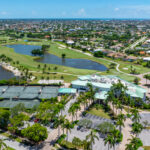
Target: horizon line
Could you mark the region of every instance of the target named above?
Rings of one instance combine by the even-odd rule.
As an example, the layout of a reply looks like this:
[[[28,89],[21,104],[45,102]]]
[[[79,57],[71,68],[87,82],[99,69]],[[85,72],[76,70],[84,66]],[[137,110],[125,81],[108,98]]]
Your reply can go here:
[[[68,20],[66,19],[73,20],[75,19],[80,20],[85,20],[89,19],[87,20],[91,19],[92,21],[92,19],[95,20],[107,20],[105,19],[110,20],[150,20],[150,18],[112,18],[114,17],[106,18],[93,18],[95,17],[91,18],[93,17],[89,18],[88,17],[86,18],[78,18],[74,17],[72,18],[68,17],[68,18],[57,17],[53,18],[55,17],[49,18],[50,17],[44,18],[17,18],[13,17],[15,18],[0,18],[0,20],[19,20],[24,19],[25,20],[29,19],[30,20],[31,19],[38,20],[42,19],[41,20],[47,19],[52,20],[54,19],[59,20],[63,19],[61,20]]]

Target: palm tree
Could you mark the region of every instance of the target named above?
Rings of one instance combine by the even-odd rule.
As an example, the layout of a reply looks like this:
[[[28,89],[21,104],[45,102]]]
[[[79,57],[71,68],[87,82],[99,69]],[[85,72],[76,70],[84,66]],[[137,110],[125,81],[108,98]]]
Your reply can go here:
[[[74,104],[72,104],[68,111],[70,115],[71,113],[72,117],[72,121],[73,123],[73,119],[75,115],[75,109]]]
[[[39,63],[37,67],[38,69],[38,71],[41,67],[41,66]]]
[[[113,109],[113,113],[115,113],[114,109],[116,104],[118,103],[118,99],[117,99],[114,97],[112,97],[112,101]],[[116,107],[116,109],[117,109],[117,108]]]
[[[57,103],[59,104],[57,106],[61,113],[62,116],[62,112],[65,108],[65,105],[61,103]]]
[[[47,64],[44,64],[44,68],[46,69],[47,68]]]
[[[147,84],[147,79],[149,79],[149,75],[145,74],[147,75],[144,75],[144,77],[146,80],[146,86]]]
[[[81,104],[85,105],[84,106],[84,110],[85,110],[88,102],[87,103],[87,99],[85,95],[81,97]]]
[[[107,95],[106,104],[109,104],[107,103],[112,102],[113,97],[114,99],[114,94],[112,90],[111,90],[109,91],[108,91]]]
[[[68,119],[66,119],[64,126],[66,128],[67,140],[68,142],[68,133],[71,132],[72,127],[73,129],[73,124],[70,123]]]
[[[137,122],[136,122],[132,124],[132,131],[136,136],[137,137],[139,133],[143,130],[143,128],[142,124],[141,124]]]
[[[129,109],[131,102],[131,97],[129,96],[125,98],[125,103],[127,104],[128,108],[128,112],[129,114]]]
[[[112,130],[112,134],[111,132],[113,139],[112,145],[114,148],[114,150],[115,150],[115,147],[116,143],[122,142],[120,140],[121,135],[120,131],[114,128],[114,130]]]
[[[65,118],[65,116],[60,116],[60,117],[56,119],[55,123],[58,127],[58,138],[60,135],[60,127],[63,126]]]
[[[96,136],[96,133],[92,130],[89,135],[86,136],[86,140],[89,140],[91,147],[92,150],[93,144],[95,144],[95,139],[99,140],[98,136]]]
[[[117,113],[117,109],[120,109],[121,110],[121,114],[122,112],[123,106],[121,102],[117,99],[116,102],[116,115]]]
[[[57,70],[58,69],[57,65],[55,68],[54,66],[54,70]]]
[[[83,143],[79,138],[75,137],[74,137],[72,141],[72,144],[78,147],[83,145]]]
[[[48,71],[52,70],[50,69],[52,68],[48,67]]]
[[[3,150],[8,148],[8,146],[4,143],[4,139],[0,139],[0,150]]]
[[[114,149],[115,150],[115,146],[117,143],[120,143],[122,138],[121,139],[122,135],[121,133],[120,135],[120,131],[115,128],[110,132],[110,135],[109,133],[105,139],[104,138],[105,142],[105,145],[107,142],[110,146],[111,147],[113,147]],[[108,147],[108,148],[109,148],[110,147]]]
[[[108,144],[108,150],[110,149],[111,146],[112,148],[113,138],[110,134],[108,135],[107,136],[104,140],[104,143],[105,145]]]
[[[119,126],[120,133],[121,135],[122,125],[124,128],[124,122],[126,119],[124,114],[119,114],[117,117],[116,126]]]
[[[62,56],[63,60],[66,56],[66,54],[63,53]]]
[[[63,135],[64,133],[64,126],[66,119],[65,120],[66,116],[60,116],[59,118],[60,122],[59,122],[61,127],[63,130]]]
[[[77,112],[81,109],[80,105],[81,104],[77,102],[75,103],[74,104],[74,108],[76,112],[76,121],[77,119]]]
[[[143,144],[141,140],[139,138],[132,136],[132,139],[127,139],[131,142],[128,144],[126,144],[126,150],[138,150],[142,145],[143,147]]]
[[[82,141],[82,144],[84,148],[84,150],[91,150],[91,146],[90,141],[89,143],[86,139]]]
[[[139,111],[137,109],[133,109],[131,110],[132,116],[132,121],[135,122],[139,122],[141,118],[140,114],[139,116]]]
[[[88,89],[88,93],[89,99],[92,101],[90,102],[94,102],[95,98],[95,95],[98,90],[99,89],[95,89],[94,91],[92,84],[87,83],[89,84],[87,84]]]

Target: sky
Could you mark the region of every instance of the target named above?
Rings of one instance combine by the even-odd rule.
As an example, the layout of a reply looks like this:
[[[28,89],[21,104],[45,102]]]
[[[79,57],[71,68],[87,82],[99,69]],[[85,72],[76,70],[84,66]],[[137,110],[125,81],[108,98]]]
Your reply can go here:
[[[0,5],[0,18],[145,18],[150,19],[150,0],[1,0]]]

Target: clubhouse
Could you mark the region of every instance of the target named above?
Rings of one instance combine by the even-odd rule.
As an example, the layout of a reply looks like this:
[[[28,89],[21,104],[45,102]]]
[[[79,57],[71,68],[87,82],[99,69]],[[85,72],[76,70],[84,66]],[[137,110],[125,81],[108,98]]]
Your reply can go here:
[[[120,81],[123,85],[127,87],[127,89],[126,94],[131,96],[133,98],[139,98],[143,99],[143,102],[146,98],[146,93],[147,91],[143,88],[130,82],[124,80],[116,76],[109,75],[105,76],[93,75],[88,75],[84,76],[80,76],[77,80],[71,82],[72,88],[78,89],[76,90],[79,91],[87,91],[88,89],[87,83],[88,85],[88,83],[92,85],[94,87],[92,88],[98,89],[98,91],[95,96],[96,99],[101,100],[105,100],[107,98],[107,94],[110,89],[114,83],[115,84],[118,83]]]

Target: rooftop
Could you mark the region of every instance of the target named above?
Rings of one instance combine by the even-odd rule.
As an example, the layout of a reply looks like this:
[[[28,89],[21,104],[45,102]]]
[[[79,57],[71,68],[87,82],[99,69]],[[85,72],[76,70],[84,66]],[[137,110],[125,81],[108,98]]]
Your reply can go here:
[[[111,88],[113,84],[116,84],[120,81],[122,84],[128,88],[127,93],[128,94],[133,97],[138,97],[143,98],[145,93],[148,91],[143,88],[130,82],[124,80],[116,76],[110,75],[105,76],[101,75],[102,76],[94,75],[87,75],[85,76],[81,76],[77,79],[79,80],[72,81],[72,85],[75,85],[82,86],[86,87],[88,83],[92,84],[94,88],[100,88],[103,92],[104,90],[104,93],[102,92],[96,94],[96,97],[101,97],[102,99],[106,98],[106,91],[107,91]]]

